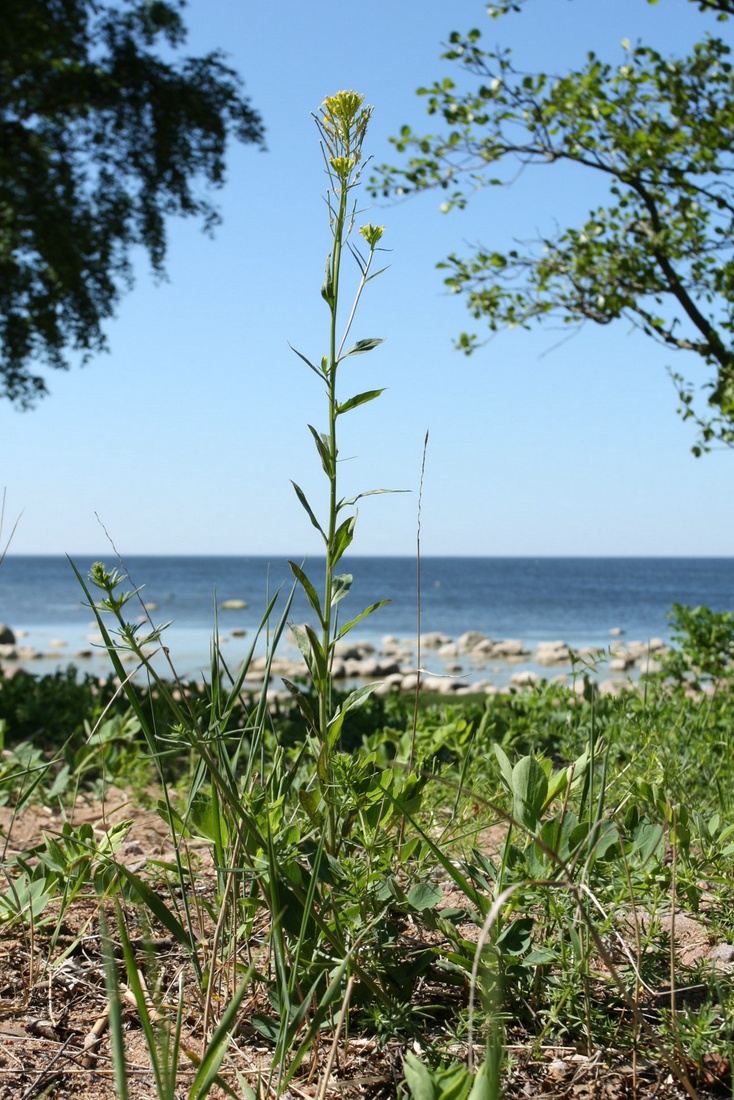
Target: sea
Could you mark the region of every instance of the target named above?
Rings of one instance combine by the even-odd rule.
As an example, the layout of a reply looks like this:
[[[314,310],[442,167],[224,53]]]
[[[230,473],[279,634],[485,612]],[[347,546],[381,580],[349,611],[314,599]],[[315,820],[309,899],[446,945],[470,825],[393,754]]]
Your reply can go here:
[[[618,631],[622,640],[670,639],[669,613],[674,602],[721,611],[734,610],[734,558],[464,557],[424,557],[419,564],[411,557],[344,557],[338,570],[353,577],[351,589],[338,606],[341,623],[357,618],[364,608],[385,599],[388,603],[353,627],[348,639],[370,642],[378,648],[385,635],[414,642],[418,634],[439,631],[453,639],[470,629],[494,639],[519,639],[532,653],[540,642],[563,641],[574,648],[608,647]],[[272,629],[293,586],[293,575],[285,558],[226,556],[131,556],[122,563],[109,554],[75,556],[74,564],[84,578],[95,560],[128,576],[123,587],[138,589],[155,625],[168,624],[163,636],[178,675],[194,678],[206,673],[215,625],[227,663],[236,666],[255,640],[255,652],[264,652],[267,633],[261,622],[268,601],[279,592],[271,622]],[[0,565],[0,621],[13,629],[19,644],[40,654],[26,666],[41,674],[74,663],[80,671],[101,675],[110,669],[93,616],[69,560],[62,556],[7,555]],[[314,619],[314,614],[299,588],[288,618],[300,624]],[[323,559],[296,559],[318,591],[323,582]],[[480,675],[504,684],[519,665],[499,662]],[[133,622],[143,610],[136,600],[127,605],[128,618]],[[295,655],[292,639],[286,635],[280,648],[284,655]],[[247,606],[229,610],[226,601],[243,601]],[[480,674],[469,669],[469,681]],[[530,658],[519,666],[534,667]]]

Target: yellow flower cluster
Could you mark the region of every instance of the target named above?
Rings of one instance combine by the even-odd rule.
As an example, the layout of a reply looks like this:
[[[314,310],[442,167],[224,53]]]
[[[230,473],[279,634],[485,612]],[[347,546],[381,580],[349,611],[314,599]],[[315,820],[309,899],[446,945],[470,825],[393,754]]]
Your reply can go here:
[[[326,148],[329,163],[336,176],[343,182],[346,182],[361,158],[361,149],[368,123],[372,113],[372,107],[363,107],[364,97],[352,91],[341,91],[325,99],[317,120]]]
[[[374,249],[380,240],[385,230],[385,226],[373,226],[370,222],[364,226],[360,227],[359,232],[372,250]]]

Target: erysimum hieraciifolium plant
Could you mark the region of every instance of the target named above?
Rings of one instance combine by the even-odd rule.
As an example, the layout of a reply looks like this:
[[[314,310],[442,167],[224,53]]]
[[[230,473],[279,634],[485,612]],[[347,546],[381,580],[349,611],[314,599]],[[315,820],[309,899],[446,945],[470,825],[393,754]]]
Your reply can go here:
[[[376,488],[347,499],[339,496],[337,428],[342,417],[381,395],[382,389],[371,389],[342,398],[337,384],[340,368],[348,358],[373,350],[383,339],[370,337],[350,342],[350,336],[361,296],[367,283],[381,272],[370,270],[385,228],[367,223],[357,227],[358,212],[354,196],[364,165],[363,144],[373,108],[364,105],[364,97],[352,91],[341,91],[325,100],[315,117],[328,179],[326,199],[331,240],[321,293],[328,310],[328,351],[317,363],[296,351],[325,387],[327,423],[325,431],[309,426],[328,485],[328,504],[321,520],[301,488],[294,483],[296,493],[309,518],[323,540],[325,553],[325,577],[320,594],[301,566],[289,563],[317,618],[317,626],[291,626],[306,663],[319,705],[316,714],[304,694],[289,683],[313,739],[320,797],[313,791],[303,791],[303,804],[315,824],[324,823],[327,849],[333,853],[339,844],[334,797],[333,757],[346,713],[366,700],[374,685],[363,686],[350,694],[338,707],[332,703],[332,662],[338,640],[386,601],[376,603],[340,626],[337,606],[350,590],[352,575],[336,571],[353,538],[357,516],[356,503],[364,496],[387,491]],[[347,251],[356,263],[358,284],[346,307],[341,309],[343,260]]]

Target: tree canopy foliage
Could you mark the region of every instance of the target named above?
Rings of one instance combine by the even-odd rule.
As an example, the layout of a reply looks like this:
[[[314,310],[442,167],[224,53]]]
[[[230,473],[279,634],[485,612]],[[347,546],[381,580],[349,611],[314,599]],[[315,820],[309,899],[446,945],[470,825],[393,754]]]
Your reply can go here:
[[[484,50],[479,29],[466,34],[452,33],[444,58],[472,77],[470,89],[461,91],[449,76],[418,92],[427,97],[428,113],[442,120],[444,131],[422,136],[405,126],[393,142],[409,158],[401,168],[385,167],[372,188],[386,195],[402,195],[436,186],[447,191],[442,210],[465,206],[474,190],[515,180],[520,167],[568,162],[608,181],[608,200],[577,224],[547,238],[501,252],[482,243],[469,256],[450,255],[443,263],[450,289],[464,295],[473,317],[486,320],[491,332],[507,326],[522,327],[553,317],[573,326],[589,321],[604,325],[623,317],[668,348],[696,353],[708,368],[706,408],[698,408],[694,388],[675,373],[685,419],[694,419],[700,434],[693,453],[700,454],[714,439],[734,445],[734,71],[729,43],[707,32],[685,57],[665,56],[648,45],[624,42],[621,62],[610,64],[589,53],[583,67],[560,76],[518,71],[509,50]],[[734,0],[688,0],[723,21],[734,12]],[[528,0],[501,0],[487,8],[493,18],[521,9]],[[458,344],[470,353],[478,342],[476,335],[464,334]]]
[[[67,368],[70,349],[84,358],[106,346],[101,322],[112,315],[122,289],[131,283],[131,248],[143,245],[157,274],[164,270],[167,215],[200,216],[209,230],[217,223],[217,213],[200,185],[221,186],[228,138],[262,145],[262,121],[242,94],[242,83],[217,50],[203,57],[178,57],[186,36],[179,0],[123,0],[118,8],[97,0],[4,0],[0,8],[0,394],[25,407],[47,391],[37,366]]]

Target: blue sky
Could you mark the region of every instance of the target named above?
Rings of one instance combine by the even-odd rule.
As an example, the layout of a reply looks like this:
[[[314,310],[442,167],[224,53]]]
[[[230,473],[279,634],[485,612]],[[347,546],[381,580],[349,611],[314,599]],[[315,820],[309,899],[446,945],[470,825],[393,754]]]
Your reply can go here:
[[[231,148],[227,187],[218,195],[223,221],[212,241],[193,223],[170,224],[167,283],[155,285],[140,254],[135,284],[107,329],[111,350],[82,370],[50,374],[51,395],[28,414],[0,404],[7,528],[22,510],[11,553],[97,553],[107,546],[100,520],[122,553],[304,554],[318,551],[317,537],[292,492],[291,477],[305,488],[318,511],[326,488],[306,425],[324,426],[323,396],[316,378],[287,347],[319,359],[326,349],[327,312],[319,293],[329,239],[323,198],[325,182],[312,113],[326,95],[347,87],[362,92],[375,109],[366,148],[378,163],[392,157],[387,139],[405,123],[430,130],[415,88],[453,70],[438,58],[451,30],[480,26],[488,44],[512,45],[518,66],[556,71],[581,62],[590,48],[609,60],[621,59],[623,37],[682,52],[707,26],[731,34],[682,0],[531,0],[523,14],[490,23],[481,0],[332,2],[189,0],[190,53],[224,47],[266,124],[268,150]],[[557,331],[504,332],[469,360],[452,350],[452,339],[470,323],[460,302],[445,293],[435,262],[472,240],[499,247],[582,217],[601,196],[587,176],[548,168],[526,173],[513,188],[485,192],[463,212],[442,216],[438,193],[368,211],[364,218],[385,225],[390,269],[369,287],[352,335],[386,338],[382,347],[343,366],[345,393],[385,386],[383,398],[343,419],[344,493],[380,487],[412,490],[363,502],[353,550],[366,554],[411,554],[415,551],[417,499],[424,435],[430,430],[422,508],[423,554],[532,555],[734,555],[734,517],[730,506],[734,453],[724,450],[695,461],[690,452],[694,432],[675,415],[676,395],[665,369],[668,364],[703,382],[696,359],[673,355],[625,328],[588,329],[559,346]]]

